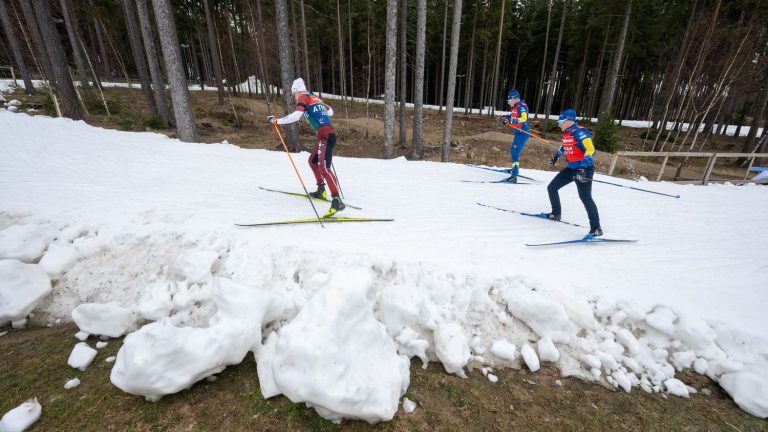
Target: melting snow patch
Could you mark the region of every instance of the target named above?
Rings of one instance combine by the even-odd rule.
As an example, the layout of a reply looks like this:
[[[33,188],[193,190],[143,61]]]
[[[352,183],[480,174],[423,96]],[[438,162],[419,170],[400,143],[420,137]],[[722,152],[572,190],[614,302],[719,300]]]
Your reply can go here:
[[[403,399],[403,410],[407,413],[411,413],[415,411],[417,404],[413,401],[412,401],[406,397],[406,398]]]
[[[33,398],[26,401],[19,406],[7,412],[0,420],[0,432],[21,432],[27,429],[39,419],[42,409],[36,398]]]
[[[76,387],[80,385],[81,383],[81,381],[77,378],[76,378],[68,380],[64,385],[64,388],[67,389],[71,389]]]
[[[68,364],[72,367],[85,371],[87,367],[91,364],[97,353],[97,351],[84,342],[76,344],[68,359]]]
[[[0,261],[0,324],[25,318],[43,298],[51,292],[51,285],[50,280],[43,270],[36,264],[27,264],[15,259],[9,259]]]
[[[532,373],[540,369],[540,365],[539,359],[534,349],[526,342],[521,349],[521,354],[526,364]]]

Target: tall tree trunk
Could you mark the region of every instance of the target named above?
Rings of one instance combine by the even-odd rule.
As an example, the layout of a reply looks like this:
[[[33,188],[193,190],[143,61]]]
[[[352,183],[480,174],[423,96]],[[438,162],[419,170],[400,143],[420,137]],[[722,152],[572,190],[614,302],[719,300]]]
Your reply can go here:
[[[142,45],[136,25],[136,21],[134,9],[134,5],[132,0],[121,0],[125,16],[131,49],[143,92],[150,112],[154,115],[158,114],[147,71],[147,68]]]
[[[72,49],[74,59],[78,74],[78,78],[81,82],[81,86],[85,89],[89,89],[89,81],[86,67],[84,62],[79,44],[79,37],[77,33],[77,28],[70,15],[71,11],[67,0],[60,0],[60,3],[67,33]]]
[[[387,0],[386,42],[385,73],[384,71],[385,83],[385,106],[384,139],[385,143],[384,150],[384,157],[389,160],[395,156],[394,147],[394,121],[395,89],[397,38],[397,0]]]
[[[423,159],[423,101],[424,83],[425,43],[426,21],[426,0],[417,0],[417,22],[416,29],[417,33],[416,52],[416,65],[415,74],[416,78],[414,94],[414,121],[413,130],[412,151],[411,155],[412,159]]]
[[[28,95],[33,95],[36,93],[28,70],[24,59],[22,51],[15,33],[15,27],[10,19],[6,4],[6,0],[0,0],[0,23],[2,23],[4,30],[12,51],[15,61],[23,80],[25,86],[25,90]]]
[[[171,6],[169,0],[152,0],[157,27],[169,82],[175,117],[177,134],[181,141],[190,142],[197,142],[198,140],[194,119],[189,101],[189,92],[178,40],[176,27]]]
[[[344,50],[343,41],[342,25],[340,11],[340,1],[336,0],[337,8],[337,32],[338,36],[339,58],[339,74],[341,90],[341,94],[344,101],[344,105],[346,110],[346,96],[345,63],[345,54]]]
[[[369,115],[370,101],[370,97],[372,58],[372,54],[370,40],[370,4],[368,1],[367,5],[366,28],[366,45],[368,60],[367,72],[366,93],[366,117],[370,116]]]
[[[589,50],[588,52],[591,33],[591,29],[592,28],[588,29],[582,60],[576,85],[577,89],[576,95],[574,101],[573,106],[581,106],[581,100],[583,92],[585,72],[586,72],[586,64],[588,56]]]
[[[219,52],[217,40],[211,12],[209,7],[208,0],[203,0],[203,3],[206,20],[206,24],[209,42],[209,46],[211,54],[210,62],[212,63],[214,76],[214,80],[216,80],[218,96],[218,102],[219,106],[224,106],[224,86],[222,82],[223,79],[221,63],[221,58]]]
[[[548,0],[548,8],[547,23],[545,37],[545,41],[544,52],[542,58],[542,65],[539,82],[539,85],[537,89],[536,108],[536,112],[535,117],[538,118],[538,113],[542,111],[540,105],[543,87],[544,85],[544,77],[546,62],[548,47],[549,32],[551,20],[552,0]],[[543,119],[546,123],[547,118]]]
[[[56,87],[60,96],[63,115],[75,120],[79,120],[84,118],[74,86],[68,69],[66,56],[58,34],[48,1],[46,0],[33,0],[33,4],[35,9],[35,15],[39,21],[38,23],[42,38],[46,48],[47,55],[52,66]]]
[[[100,64],[102,68],[102,74],[107,77],[111,76],[112,68],[110,60],[108,56],[101,29],[98,23],[99,19],[97,14],[97,10],[94,4],[93,0],[88,0],[93,14],[93,25],[99,49],[100,59]]]
[[[448,11],[448,4],[449,0],[444,0],[445,3],[444,10],[443,37],[442,42],[441,64],[440,73],[440,83],[439,92],[436,98],[437,104],[439,109],[438,112],[442,110],[443,103],[444,89],[445,67],[445,61],[446,39],[447,33]]]
[[[26,28],[33,43],[35,52],[37,53],[36,57],[39,61],[41,69],[44,75],[45,79],[49,80],[51,84],[55,84],[55,76],[49,56],[47,52],[46,45],[41,34],[40,26],[33,10],[31,1],[21,1],[20,3],[25,20],[27,24]]]
[[[470,55],[467,72],[466,74],[467,84],[465,88],[465,114],[469,113],[471,110],[473,98],[474,78],[475,47],[477,18],[477,10],[475,9],[473,16],[473,21],[472,34],[470,44]]]
[[[349,88],[350,92],[350,98],[353,98],[355,93],[354,82],[354,78],[353,57],[354,51],[352,43],[352,0],[348,1],[348,35],[349,45],[348,43],[349,51],[349,76],[350,84]]]
[[[307,36],[305,15],[304,4],[304,0],[300,0],[301,25],[302,27],[302,39],[304,56],[304,60],[303,62],[305,79],[310,81],[309,62],[307,44]]]
[[[548,125],[547,119],[551,113],[552,103],[555,91],[555,85],[557,73],[560,50],[561,47],[568,4],[568,0],[563,1],[563,8],[558,38],[552,67],[547,86],[547,96],[545,104],[544,117],[545,120],[542,126],[542,133],[547,133]]]
[[[505,0],[502,0],[499,21],[499,27],[497,39],[496,53],[495,55],[491,94],[489,99],[491,108],[488,114],[492,116],[497,106],[498,95],[499,73],[500,63],[501,43],[503,31],[504,18],[505,4]]]
[[[165,97],[165,86],[154,43],[154,33],[152,29],[146,2],[148,0],[136,0],[139,22],[141,30],[143,42],[149,65],[149,69],[153,85],[154,97],[158,112],[164,123],[168,125],[173,125]]]
[[[462,10],[462,0],[455,0],[454,5],[454,13],[452,25],[451,45],[449,71],[446,102],[446,107],[443,142],[441,160],[443,162],[448,162],[451,142],[454,98],[455,90],[457,62],[458,58],[459,40]]]
[[[757,134],[757,131],[760,126],[767,107],[768,109],[768,70],[763,78],[763,88],[760,94],[759,100],[755,104],[752,114],[752,120],[748,134],[741,151],[743,153],[748,153],[752,151],[754,141]],[[743,166],[746,165],[747,160],[743,158],[736,163]]]
[[[618,75],[621,65],[626,38],[629,25],[632,4],[632,0],[629,0],[626,6],[623,25],[621,30],[617,49],[614,56],[612,67],[607,83],[605,92],[602,98],[598,118],[608,118],[612,116],[612,109]]]
[[[286,0],[275,0],[276,12],[275,16],[276,22],[282,93],[284,111],[286,115],[294,111],[295,105],[295,101],[291,92],[291,86],[294,79],[294,66],[292,60],[290,33],[288,21],[288,12]],[[298,129],[296,123],[285,125],[287,145],[291,151],[295,152],[299,150],[298,133]]]
[[[401,16],[400,23],[400,88],[399,137],[399,144],[401,148],[407,148],[406,129],[406,117],[405,113],[406,109],[407,79],[407,20],[408,0],[402,0]]]

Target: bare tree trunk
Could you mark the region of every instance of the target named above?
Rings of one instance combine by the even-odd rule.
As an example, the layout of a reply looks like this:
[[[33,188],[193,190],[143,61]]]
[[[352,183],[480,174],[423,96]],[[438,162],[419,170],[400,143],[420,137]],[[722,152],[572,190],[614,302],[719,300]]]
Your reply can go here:
[[[750,129],[741,151],[743,153],[748,153],[752,149],[755,138],[757,134],[757,131],[760,126],[763,119],[763,116],[768,106],[768,70],[763,78],[763,88],[760,95],[759,100],[755,105],[752,114],[753,119],[750,125]],[[743,166],[746,165],[747,160],[743,158],[736,163]]]
[[[144,95],[150,112],[154,115],[158,114],[147,71],[147,68],[141,43],[136,25],[136,21],[133,2],[132,0],[121,0],[125,16],[131,49],[133,54],[134,61],[139,77]]]
[[[224,87],[222,81],[223,77],[222,72],[221,63],[216,36],[214,30],[214,26],[211,12],[209,7],[208,0],[203,0],[204,11],[206,18],[206,24],[211,54],[211,58],[210,60],[213,66],[214,80],[216,80],[218,96],[218,102],[219,106],[224,106]]]
[[[307,40],[306,34],[307,34],[306,28],[306,24],[304,6],[304,0],[300,0],[301,25],[302,27],[302,39],[304,55],[304,61],[303,61],[305,80],[310,80],[309,63],[308,57]]]
[[[588,109],[589,115],[591,118],[596,110],[596,105],[598,101],[597,96],[599,92],[602,76],[602,71],[605,54],[608,43],[608,37],[610,33],[610,23],[606,30],[604,41],[601,50],[598,63],[596,68],[597,70],[591,91]]]
[[[406,109],[407,77],[407,18],[408,0],[402,0],[401,16],[400,23],[400,90],[399,135],[399,145],[402,149],[407,147],[406,128],[406,117],[405,113]]]
[[[369,117],[370,97],[372,58],[372,54],[370,42],[370,4],[368,1],[367,6],[367,17],[366,21],[367,29],[366,33],[368,62],[367,71],[366,96],[366,117]]]
[[[417,22],[416,29],[417,33],[416,52],[416,65],[415,74],[416,78],[414,94],[414,120],[411,158],[419,160],[423,158],[423,103],[424,83],[425,43],[426,21],[426,0],[417,0]]]
[[[444,19],[443,32],[442,47],[441,60],[440,79],[440,83],[439,92],[436,98],[436,102],[439,108],[438,112],[441,112],[443,104],[444,89],[445,67],[445,61],[446,39],[447,33],[448,11],[448,4],[449,0],[444,0],[445,4],[444,9]]]
[[[354,82],[353,57],[354,51],[352,43],[352,17],[351,19],[352,11],[351,9],[352,5],[352,0],[350,0],[348,4],[348,20],[349,60],[349,76],[350,84],[349,88],[350,92],[350,98],[353,98],[355,93]]]
[[[24,82],[25,90],[28,95],[33,95],[36,93],[28,70],[24,59],[22,51],[15,33],[14,27],[7,10],[6,0],[0,0],[0,23],[2,23],[7,38],[9,43],[17,66]]]
[[[25,20],[27,24],[26,28],[33,43],[35,51],[39,60],[42,71],[46,79],[55,85],[55,76],[46,47],[46,45],[42,37],[39,24],[35,16],[31,1],[21,1],[20,3]]]
[[[501,42],[503,31],[504,20],[505,0],[502,0],[499,21],[499,26],[494,64],[494,69],[492,83],[492,88],[490,98],[491,103],[490,104],[491,108],[488,114],[492,116],[497,107],[499,71],[500,64]]]
[[[548,122],[546,121],[551,113],[551,108],[555,90],[555,85],[557,73],[560,50],[561,47],[568,4],[568,0],[563,1],[563,8],[557,44],[551,71],[547,86],[547,96],[545,104],[544,117],[545,120],[542,126],[541,133],[546,133],[548,128]]]
[[[343,44],[342,24],[341,20],[340,9],[340,4],[339,0],[336,0],[337,6],[336,13],[337,11],[337,32],[338,36],[339,58],[339,74],[341,90],[341,94],[344,101],[345,109],[346,107],[346,95],[345,64],[345,54]]]
[[[583,92],[584,80],[586,69],[586,64],[588,56],[589,50],[588,52],[591,33],[591,29],[589,29],[587,34],[584,51],[578,77],[578,80],[576,84],[577,88],[577,92],[574,101],[573,106],[581,106],[581,100]]]
[[[471,40],[470,45],[470,57],[466,74],[467,84],[465,90],[465,114],[469,113],[471,109],[473,100],[474,74],[475,50],[476,31],[477,19],[477,10],[475,10],[473,14],[473,23]]]
[[[538,118],[538,113],[542,110],[540,105],[542,92],[544,84],[544,77],[546,62],[548,46],[549,32],[551,20],[552,0],[548,0],[548,10],[547,23],[545,37],[545,43],[544,52],[542,58],[542,66],[540,75],[539,84],[537,91],[536,106],[536,111],[535,118]],[[548,121],[545,117],[544,122]]]
[[[612,113],[613,102],[619,70],[621,65],[626,37],[629,24],[632,4],[632,0],[629,0],[626,6],[623,25],[620,34],[617,50],[614,57],[611,73],[608,77],[608,81],[604,95],[601,101],[601,106],[599,112],[599,118],[611,117]]]
[[[100,57],[100,63],[102,67],[102,73],[106,76],[111,76],[112,70],[110,60],[108,56],[101,29],[98,23],[98,17],[96,14],[96,8],[93,2],[93,0],[89,0],[89,4],[94,14],[93,17],[93,25],[99,49]]]
[[[55,86],[60,94],[63,115],[75,120],[79,120],[84,118],[79,102],[67,65],[67,61],[62,44],[55,26],[49,3],[45,0],[33,0],[33,4],[35,9],[35,15],[39,21],[39,27],[46,49],[47,55],[52,66],[55,80]]]
[[[394,147],[394,122],[395,88],[397,37],[397,0],[387,0],[387,14],[385,71],[384,75],[385,79],[385,125],[384,136],[385,140],[384,155],[385,159],[390,159],[395,156]]]
[[[459,42],[462,8],[462,0],[455,0],[454,5],[454,13],[452,26],[451,45],[446,107],[443,143],[441,159],[442,162],[448,162],[451,142],[452,125],[457,63],[458,57]]]
[[[164,60],[168,77],[176,122],[177,135],[181,141],[190,142],[197,142],[198,140],[195,124],[189,101],[189,92],[183,66],[180,48],[173,13],[169,0],[152,0]]]
[[[80,39],[77,34],[76,27],[70,15],[70,8],[67,0],[60,0],[60,3],[67,33],[72,49],[73,56],[81,85],[85,89],[89,88],[89,82],[86,65],[83,59],[78,40]]]
[[[154,43],[154,33],[152,29],[146,2],[146,0],[136,0],[139,22],[141,30],[143,42],[149,65],[149,69],[153,85],[154,97],[158,112],[164,123],[171,126],[173,123],[165,98],[165,86]]]
[[[294,76],[294,66],[292,60],[290,33],[288,22],[288,12],[286,0],[275,0],[276,12],[276,22],[280,68],[280,73],[284,111],[286,115],[294,111],[295,106],[295,102],[291,92],[291,87]],[[296,123],[285,125],[287,145],[291,151],[295,152],[299,150],[298,133],[298,129]]]

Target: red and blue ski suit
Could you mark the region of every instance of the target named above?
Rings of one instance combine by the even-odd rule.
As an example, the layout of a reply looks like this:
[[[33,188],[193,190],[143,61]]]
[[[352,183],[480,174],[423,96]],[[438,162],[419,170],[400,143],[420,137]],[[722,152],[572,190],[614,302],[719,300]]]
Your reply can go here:
[[[510,148],[510,154],[512,162],[512,170],[511,174],[516,177],[519,173],[519,158],[524,147],[530,136],[530,127],[528,123],[528,105],[522,100],[521,100],[513,106],[510,114],[502,116],[513,127],[515,136],[512,144]]]
[[[576,179],[577,173],[583,170],[584,181],[576,181],[577,190],[580,198],[587,212],[590,223],[590,228],[600,228],[599,212],[591,194],[592,179],[594,175],[594,164],[593,155],[595,150],[589,130],[575,123],[563,132],[562,145],[556,154],[554,160],[565,154],[568,166],[555,176],[547,188],[552,208],[552,214],[561,215],[561,207],[558,190]]]
[[[332,162],[332,153],[336,140],[336,136],[331,119],[333,112],[332,108],[311,92],[308,91],[298,97],[295,111],[291,114],[278,120],[278,124],[291,123],[297,121],[303,116],[309,124],[318,139],[310,155],[308,162],[318,185],[327,184],[333,197],[338,196],[338,181],[330,169]]]

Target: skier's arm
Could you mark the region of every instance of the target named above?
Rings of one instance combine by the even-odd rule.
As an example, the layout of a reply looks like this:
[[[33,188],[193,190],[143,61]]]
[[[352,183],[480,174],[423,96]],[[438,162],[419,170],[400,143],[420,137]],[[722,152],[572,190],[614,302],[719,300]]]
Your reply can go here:
[[[583,151],[585,156],[591,156],[595,153],[595,148],[591,137],[589,133],[585,130],[581,130],[576,134],[577,142],[577,146]]]
[[[327,110],[327,115],[332,117],[334,115],[334,111],[330,105],[326,104],[324,104]]]
[[[517,119],[513,119],[513,123],[516,124],[521,124],[527,122],[528,118],[528,111],[526,107],[525,107],[521,104],[518,109],[518,117]]]
[[[304,113],[304,110],[300,110],[298,109],[292,113],[284,117],[280,118],[277,119],[277,124],[281,125],[293,123],[299,121]]]

